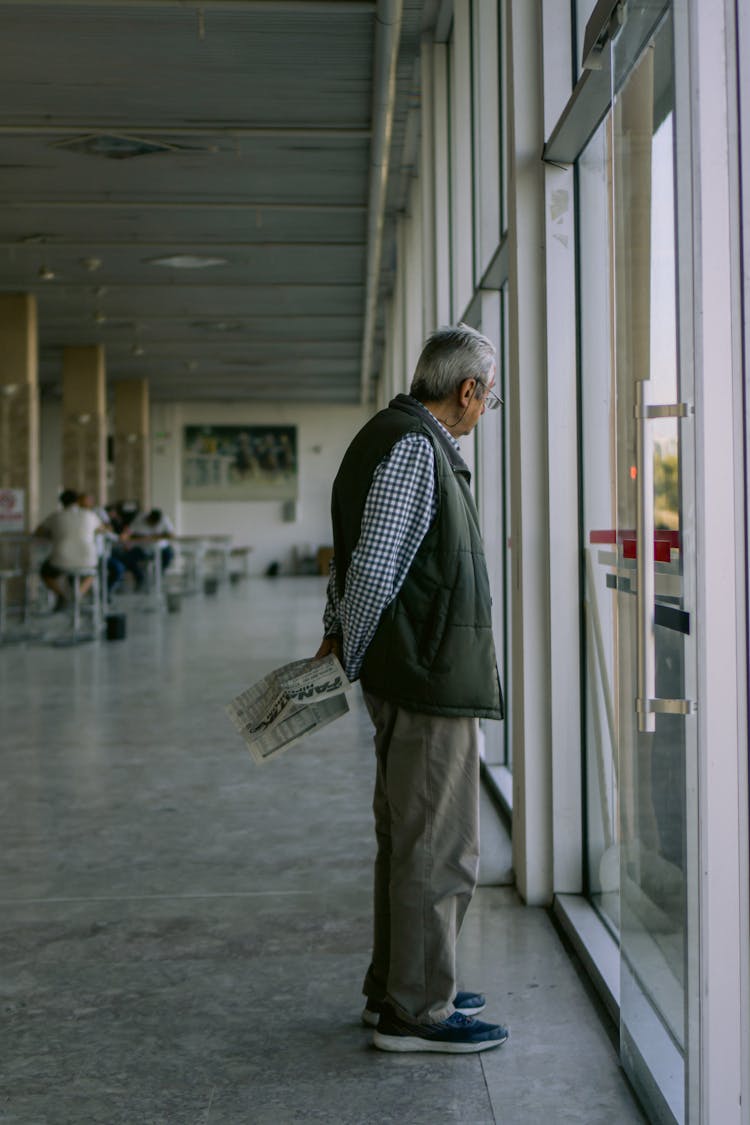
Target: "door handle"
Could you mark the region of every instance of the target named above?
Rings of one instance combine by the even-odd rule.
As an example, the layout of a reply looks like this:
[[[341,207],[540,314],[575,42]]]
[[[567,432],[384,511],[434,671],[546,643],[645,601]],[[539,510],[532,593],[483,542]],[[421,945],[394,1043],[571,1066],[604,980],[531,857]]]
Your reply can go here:
[[[635,702],[639,732],[650,733],[655,731],[656,713],[690,715],[695,709],[695,702],[688,700],[659,699],[655,695],[655,575],[654,546],[653,437],[649,423],[652,419],[669,417],[688,418],[693,410],[687,403],[653,405],[648,402],[650,384],[648,380],[638,380],[635,385],[636,399],[634,410],[637,425],[636,439],[637,493],[636,499],[637,625],[637,693]]]

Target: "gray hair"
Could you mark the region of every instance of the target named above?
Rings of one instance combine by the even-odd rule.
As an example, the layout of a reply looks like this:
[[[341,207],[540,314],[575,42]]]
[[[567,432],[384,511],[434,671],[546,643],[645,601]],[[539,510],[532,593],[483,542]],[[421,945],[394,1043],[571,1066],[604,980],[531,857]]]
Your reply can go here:
[[[428,337],[416,366],[409,394],[421,402],[439,402],[451,397],[465,379],[477,379],[476,397],[480,397],[483,389],[490,384],[496,361],[495,347],[490,340],[465,324],[438,329]]]

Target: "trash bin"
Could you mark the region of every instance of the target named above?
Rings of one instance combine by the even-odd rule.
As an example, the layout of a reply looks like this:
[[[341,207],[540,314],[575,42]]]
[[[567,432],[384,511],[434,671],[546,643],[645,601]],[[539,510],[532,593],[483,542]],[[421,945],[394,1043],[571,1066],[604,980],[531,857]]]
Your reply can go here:
[[[181,593],[174,591],[168,591],[166,595],[166,602],[168,613],[178,613],[181,609]]]
[[[204,594],[209,595],[216,595],[218,588],[218,578],[214,576],[205,576],[203,584]]]
[[[121,613],[116,614],[111,614],[107,615],[105,620],[106,626],[106,640],[118,640],[125,639],[126,635],[126,615]]]

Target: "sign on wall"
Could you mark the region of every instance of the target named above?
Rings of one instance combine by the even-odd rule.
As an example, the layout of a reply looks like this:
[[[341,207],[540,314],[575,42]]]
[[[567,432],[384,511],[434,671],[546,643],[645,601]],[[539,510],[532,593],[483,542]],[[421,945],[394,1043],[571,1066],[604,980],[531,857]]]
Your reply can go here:
[[[18,534],[24,532],[25,505],[25,494],[23,489],[0,489],[0,533],[14,533]]]
[[[281,500],[296,499],[298,490],[296,426],[192,426],[184,426],[183,454],[182,499],[186,501],[210,501]]]

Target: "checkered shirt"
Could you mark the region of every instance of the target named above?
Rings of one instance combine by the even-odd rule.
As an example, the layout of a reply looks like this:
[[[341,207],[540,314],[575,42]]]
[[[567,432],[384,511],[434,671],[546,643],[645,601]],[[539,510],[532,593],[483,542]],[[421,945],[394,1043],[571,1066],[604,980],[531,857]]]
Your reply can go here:
[[[415,556],[436,514],[435,457],[431,442],[426,436],[409,432],[395,444],[388,455],[376,467],[364,509],[359,540],[353,553],[346,579],[343,599],[339,599],[336,578],[335,558],[331,563],[326,606],[323,621],[326,636],[343,636],[343,666],[350,680],[357,678],[368,646],[374,635],[383,612],[400,591]],[[445,428],[440,427],[457,450],[458,444]]]

